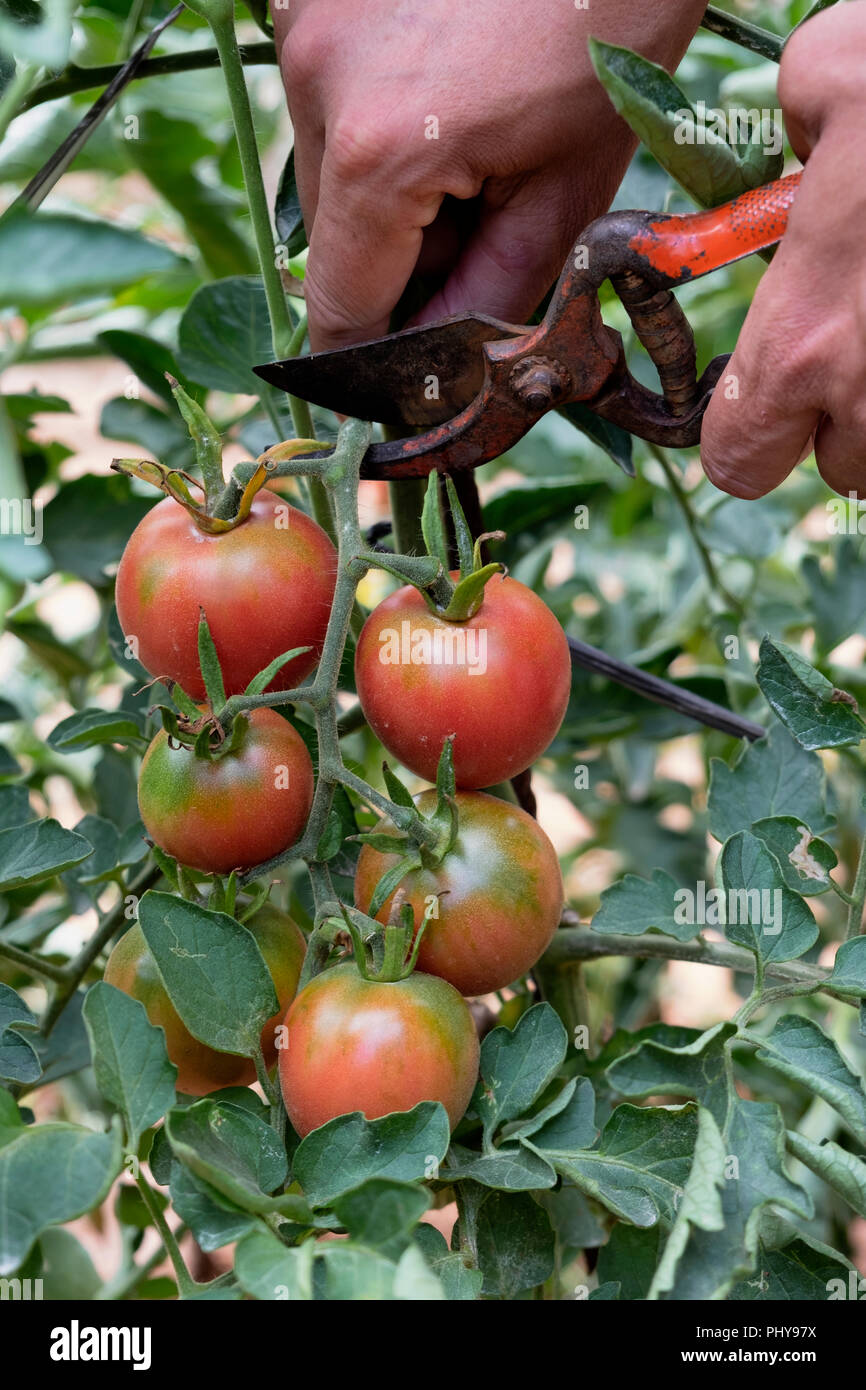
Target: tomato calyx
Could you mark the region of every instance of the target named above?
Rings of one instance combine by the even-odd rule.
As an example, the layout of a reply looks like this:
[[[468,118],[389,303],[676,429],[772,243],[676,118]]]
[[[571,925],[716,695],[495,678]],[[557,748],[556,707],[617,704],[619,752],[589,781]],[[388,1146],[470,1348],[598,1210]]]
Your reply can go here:
[[[208,535],[218,535],[233,530],[248,518],[256,495],[279,466],[297,456],[328,448],[317,440],[292,439],[272,447],[257,459],[255,470],[244,485],[225,482],[222,460],[222,440],[219,432],[204,410],[170,373],[166,378],[191,438],[201,481],[181,469],[171,468],[154,460],[114,458],[111,463],[112,470],[155,486],[185,509],[201,532]],[[190,486],[202,494],[199,499],[191,495]]]
[[[505,573],[505,566],[499,562],[483,563],[481,553],[485,540],[505,538],[501,531],[483,533],[474,541],[451,477],[446,477],[445,482],[459,562],[459,578],[455,584],[449,573],[449,546],[441,508],[438,475],[432,472],[429,480],[421,520],[422,532],[429,555],[439,560],[442,569],[434,584],[420,589],[432,613],[448,622],[465,622],[475,615],[482,606],[486,582],[495,574]]]
[[[419,822],[434,832],[420,840],[413,836],[411,827],[405,832],[379,829],[349,837],[382,853],[400,855],[399,859],[382,877],[376,886],[369,905],[369,914],[374,920],[384,904],[408,874],[419,868],[432,869],[439,865],[455,844],[459,830],[453,758],[453,736],[449,736],[444,742],[438,765],[436,782],[437,798],[435,807],[428,816],[421,813],[407,789],[387,765],[383,763],[383,775],[389,795],[396,805],[410,809]]]
[[[396,902],[389,922],[384,926],[368,918],[371,932],[364,936],[341,903],[341,910],[344,922],[352,940],[355,964],[363,979],[378,983],[395,983],[407,978],[414,971],[422,939],[428,923],[438,907],[435,898],[428,905],[416,931],[413,909],[410,904]]]

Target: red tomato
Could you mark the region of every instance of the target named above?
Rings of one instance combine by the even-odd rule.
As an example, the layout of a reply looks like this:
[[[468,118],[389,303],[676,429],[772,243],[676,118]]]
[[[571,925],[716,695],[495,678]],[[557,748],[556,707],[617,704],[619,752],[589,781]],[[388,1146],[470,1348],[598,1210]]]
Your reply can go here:
[[[393,984],[363,980],[353,962],[346,962],[315,977],[297,998],[286,1016],[287,1038],[279,1054],[279,1074],[286,1110],[297,1133],[303,1136],[341,1114],[361,1111],[370,1119],[412,1108],[421,1101],[439,1101],[444,1105],[453,1129],[464,1113],[473,1092],[478,1070],[479,1042],[469,1009],[460,995],[441,979],[417,973]]]
[[[252,711],[241,747],[212,761],[198,758],[190,748],[172,746],[165,731],[158,733],[145,753],[139,774],[138,795],[140,814],[149,835],[157,845],[184,865],[209,873],[227,873],[234,869],[248,869],[283,851],[299,838],[311,809],[315,778],[310,756],[298,732],[275,711],[264,708]]]
[[[484,793],[457,792],[459,825],[456,843],[435,869],[417,869],[399,883],[420,924],[430,897],[441,893],[437,915],[428,922],[419,950],[418,969],[443,978],[465,995],[479,995],[507,986],[527,972],[547,947],[560,921],[563,905],[563,889],[556,851],[541,827],[522,809]],[[367,912],[378,880],[399,858],[363,845],[355,878],[355,905]],[[415,799],[421,811],[431,811],[437,795],[430,789]],[[378,919],[387,921],[394,895],[382,907]]]
[[[433,782],[445,738],[454,733],[454,762],[457,785],[468,789],[495,785],[525,770],[548,746],[559,730],[567,706],[571,679],[570,658],[565,634],[549,609],[536,594],[518,581],[496,575],[488,582],[481,609],[465,623],[446,622],[431,613],[419,591],[406,585],[380,603],[365,623],[357,647],[355,667],[358,694],[367,720],[386,749],[415,774]]]
[[[255,1079],[255,1067],[250,1059],[216,1051],[194,1038],[181,1020],[168,995],[139,925],[135,923],[117,943],[110,954],[105,971],[106,981],[143,1003],[151,1023],[164,1028],[169,1059],[178,1067],[177,1090],[199,1097],[225,1087],[250,1085]],[[257,912],[247,925],[254,935],[273,979],[281,1010],[263,1027],[261,1038],[266,1064],[270,1068],[276,1060],[275,1031],[295,994],[305,952],[305,940],[300,930],[289,916],[268,904]]]
[[[197,638],[200,608],[204,608],[220,661],[227,695],[241,693],[253,677],[279,655],[297,646],[312,646],[311,652],[298,656],[281,669],[270,688],[287,689],[301,682],[318,662],[327,625],[336,577],[336,552],[328,537],[316,522],[268,490],[258,492],[249,517],[235,529],[220,535],[205,535],[181,505],[169,497],[155,506],[135,528],[122,557],[117,574],[116,601],[119,620],[127,639],[137,638],[137,657],[151,674],[176,681],[197,701],[205,697],[198,661]]]

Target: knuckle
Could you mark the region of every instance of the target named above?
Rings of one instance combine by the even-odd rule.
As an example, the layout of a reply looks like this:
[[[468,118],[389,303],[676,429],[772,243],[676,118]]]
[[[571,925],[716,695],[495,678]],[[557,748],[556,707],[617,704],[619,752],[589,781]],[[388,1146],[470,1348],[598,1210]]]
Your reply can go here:
[[[280,56],[283,75],[290,96],[308,91],[326,68],[331,50],[332,40],[327,28],[310,20],[306,13],[303,20],[292,25],[284,42]]]
[[[401,143],[401,138],[388,122],[382,121],[371,121],[369,117],[344,114],[336,119],[327,134],[327,155],[333,171],[338,179],[348,182],[369,177],[394,155]]]

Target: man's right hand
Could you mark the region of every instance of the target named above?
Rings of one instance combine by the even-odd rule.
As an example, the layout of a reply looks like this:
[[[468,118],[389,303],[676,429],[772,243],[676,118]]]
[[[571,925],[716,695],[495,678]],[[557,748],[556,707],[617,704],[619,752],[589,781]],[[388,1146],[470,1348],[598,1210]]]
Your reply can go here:
[[[422,322],[469,309],[518,323],[526,320],[555,279],[578,232],[610,205],[635,145],[634,137],[616,114],[593,71],[587,49],[589,35],[627,45],[670,67],[676,64],[700,19],[704,0],[654,7],[631,0],[611,0],[588,11],[568,0],[477,0],[465,7],[447,0],[292,0],[288,10],[272,0],[277,42],[295,133],[295,170],[310,246],[305,285],[313,350],[343,346],[388,332],[389,318],[415,267],[444,274],[444,285],[417,318]],[[472,202],[457,218],[446,197]]]

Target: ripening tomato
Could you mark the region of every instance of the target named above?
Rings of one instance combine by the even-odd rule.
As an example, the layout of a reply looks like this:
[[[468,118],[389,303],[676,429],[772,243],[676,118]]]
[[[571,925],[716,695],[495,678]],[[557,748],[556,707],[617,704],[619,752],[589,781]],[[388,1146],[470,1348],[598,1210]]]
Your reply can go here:
[[[274,710],[263,708],[252,711],[241,747],[211,761],[196,756],[192,749],[171,744],[165,730],[157,734],[144,755],[138,781],[138,806],[147,832],[159,847],[185,865],[211,874],[251,868],[286,849],[298,839],[309,815],[314,789],[313,766],[305,744],[293,727]]]
[[[363,979],[353,962],[346,962],[315,977],[296,999],[286,1016],[286,1040],[279,1052],[279,1074],[285,1106],[295,1130],[301,1137],[339,1115],[360,1110],[369,1119],[412,1108],[422,1101],[441,1101],[453,1128],[464,1113],[475,1086],[480,1049],[472,1017],[463,998],[443,980],[415,972],[404,979],[387,983]]]
[[[136,527],[125,549],[117,572],[116,601],[119,622],[127,639],[136,639],[135,654],[151,675],[173,679],[194,699],[203,700],[205,693],[198,660],[197,639],[200,608],[204,608],[221,665],[227,695],[241,693],[253,677],[279,655],[299,645],[313,648],[283,666],[270,688],[287,689],[301,682],[318,662],[327,626],[336,577],[336,550],[319,524],[272,492],[263,489],[255,497],[249,517],[232,530],[216,536],[203,533],[182,506],[170,497],[157,504]]]
[[[441,894],[436,915],[428,922],[419,950],[418,969],[445,979],[464,995],[479,995],[507,986],[529,970],[548,945],[560,920],[563,904],[563,889],[556,851],[541,827],[522,809],[484,793],[457,792],[458,832],[456,842],[436,868],[415,870],[402,879],[399,887],[414,910],[416,925],[420,923],[431,897]],[[364,845],[359,858],[355,881],[355,905],[367,912],[377,883],[399,857]],[[436,792],[428,790],[415,799],[420,810],[429,812],[435,804]],[[394,895],[382,907],[378,919],[387,921]]]
[[[445,738],[454,733],[454,767],[458,788],[490,787],[525,770],[546,749],[559,730],[568,702],[571,676],[569,650],[563,630],[541,598],[517,580],[496,575],[486,585],[483,602],[475,616],[462,623],[447,622],[431,613],[418,590],[405,586],[381,602],[366,621],[358,643],[355,664],[357,690],[366,719],[386,749],[415,774],[433,782]]]
[[[250,1059],[216,1051],[193,1037],[180,1018],[166,991],[139,924],[135,923],[117,943],[110,954],[105,971],[106,981],[142,1003],[151,1022],[164,1029],[169,1058],[178,1068],[177,1089],[189,1095],[201,1096],[225,1087],[250,1085],[255,1079],[255,1067]],[[269,1069],[276,1060],[276,1029],[295,994],[305,952],[305,940],[299,928],[289,916],[267,903],[246,925],[254,935],[271,974],[281,1009],[263,1028],[261,1038],[266,1063]]]

